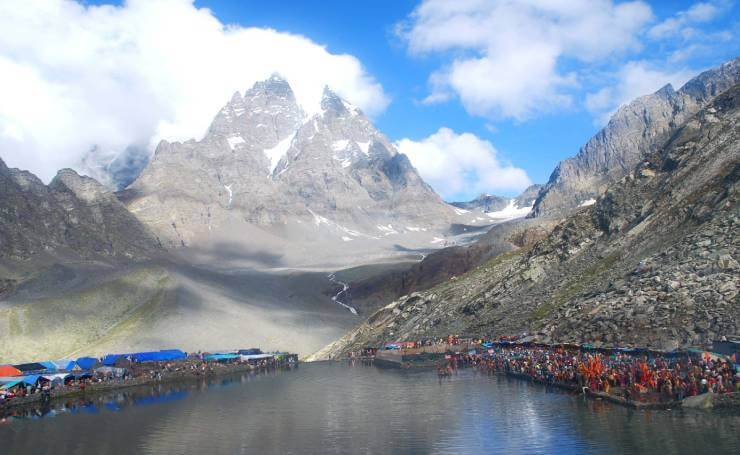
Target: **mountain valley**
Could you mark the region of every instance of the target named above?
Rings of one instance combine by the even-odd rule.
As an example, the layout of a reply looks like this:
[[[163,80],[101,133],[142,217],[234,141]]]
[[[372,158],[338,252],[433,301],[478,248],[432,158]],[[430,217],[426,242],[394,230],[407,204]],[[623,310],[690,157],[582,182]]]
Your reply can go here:
[[[200,140],[161,142],[139,176],[118,192],[72,170],[63,170],[47,185],[30,173],[0,165],[0,341],[5,361],[55,356],[175,346],[188,350],[254,345],[291,350],[312,359],[334,358],[363,345],[456,333],[485,336],[520,335],[539,341],[589,342],[599,345],[644,345],[666,349],[705,345],[715,336],[738,334],[737,175],[738,171],[737,108],[740,65],[736,59],[695,78],[676,92],[670,86],[627,105],[572,158],[561,162],[546,185],[533,185],[514,198],[484,194],[471,201],[447,203],[427,185],[405,155],[357,108],[326,87],[319,112],[309,113],[298,104],[289,83],[277,74],[230,98]]]

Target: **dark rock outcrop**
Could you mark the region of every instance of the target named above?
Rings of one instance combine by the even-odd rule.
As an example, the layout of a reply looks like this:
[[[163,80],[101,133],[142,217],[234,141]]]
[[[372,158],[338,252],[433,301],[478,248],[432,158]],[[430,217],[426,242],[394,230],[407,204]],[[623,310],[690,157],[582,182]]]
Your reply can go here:
[[[113,193],[96,181],[68,169],[61,170],[48,186],[29,172],[9,168],[0,160],[0,258],[14,260],[25,260],[42,253],[67,255],[71,257],[88,258],[102,257],[106,258],[139,259],[149,258],[162,251],[156,239],[118,200]]]

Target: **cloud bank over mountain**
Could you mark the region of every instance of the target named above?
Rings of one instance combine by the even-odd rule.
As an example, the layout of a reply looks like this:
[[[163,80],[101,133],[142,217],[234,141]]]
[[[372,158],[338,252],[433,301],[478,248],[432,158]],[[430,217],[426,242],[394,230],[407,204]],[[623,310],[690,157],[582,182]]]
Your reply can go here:
[[[371,115],[381,112],[390,101],[381,85],[367,73],[358,59],[351,55],[333,54],[323,46],[302,36],[261,28],[248,28],[221,23],[209,9],[195,7],[192,0],[129,0],[121,6],[86,6],[70,0],[11,0],[0,3],[0,110],[0,148],[8,165],[31,170],[47,181],[62,167],[75,167],[96,177],[96,168],[116,165],[129,159],[119,154],[150,152],[160,139],[181,140],[202,137],[212,116],[236,90],[243,92],[255,82],[267,78],[275,71],[290,80],[299,101],[308,111],[318,111],[323,88],[326,84]]]

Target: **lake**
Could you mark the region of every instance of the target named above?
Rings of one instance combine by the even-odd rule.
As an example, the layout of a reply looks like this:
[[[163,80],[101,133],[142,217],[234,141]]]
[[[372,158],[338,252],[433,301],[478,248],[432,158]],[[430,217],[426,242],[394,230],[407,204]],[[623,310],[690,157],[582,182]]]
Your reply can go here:
[[[740,453],[740,413],[705,413],[698,411],[637,411],[504,376],[489,376],[468,368],[448,379],[439,380],[433,371],[389,370],[360,364],[312,363],[293,370],[259,374],[242,374],[213,380],[137,388],[95,397],[89,403],[76,400],[22,417],[5,417],[0,424],[0,453],[79,454],[322,453],[658,453]]]

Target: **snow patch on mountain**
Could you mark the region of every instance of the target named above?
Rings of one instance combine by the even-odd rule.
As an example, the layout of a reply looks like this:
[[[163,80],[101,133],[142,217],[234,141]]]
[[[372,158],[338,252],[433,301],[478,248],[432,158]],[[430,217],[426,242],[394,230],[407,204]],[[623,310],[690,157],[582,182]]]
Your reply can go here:
[[[232,136],[227,138],[227,141],[231,150],[233,151],[238,144],[242,144],[246,142],[245,141],[241,136]]]
[[[293,133],[287,137],[279,142],[278,144],[271,148],[263,150],[265,154],[270,161],[270,174],[272,174],[283,156],[286,154],[290,147],[293,139],[295,135]]]
[[[368,142],[356,142],[361,151],[366,155],[370,154],[369,153],[369,149],[370,141],[366,141]]]
[[[498,211],[488,212],[486,214],[489,218],[497,220],[509,220],[523,217],[527,215],[531,210],[532,206],[517,207],[515,199],[510,199],[507,206],[503,209]]]
[[[339,140],[333,141],[332,146],[331,146],[333,151],[337,152],[346,150],[347,147],[349,143],[349,140],[343,139],[345,140]]]
[[[363,237],[368,238],[377,239],[377,237],[370,236],[361,232],[354,230],[348,228],[328,219],[328,218],[319,215],[310,209],[307,209],[309,213],[313,216],[314,223],[317,227],[322,225],[339,230],[341,232],[353,237]]]
[[[398,234],[398,231],[395,230],[391,224],[387,224],[389,225],[376,225],[377,229],[384,233],[387,237],[387,235]]]

